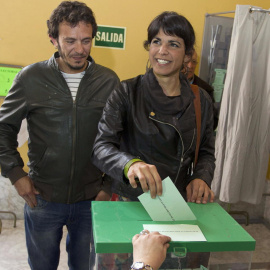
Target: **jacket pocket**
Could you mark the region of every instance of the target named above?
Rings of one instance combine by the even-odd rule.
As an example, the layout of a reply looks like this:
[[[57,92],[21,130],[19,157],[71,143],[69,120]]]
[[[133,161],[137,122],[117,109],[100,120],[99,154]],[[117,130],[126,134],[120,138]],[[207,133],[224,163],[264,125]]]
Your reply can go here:
[[[45,145],[44,147],[37,151],[34,150],[36,149],[31,149],[29,154],[29,158],[30,162],[29,167],[34,170],[33,171],[37,172],[41,167],[44,163],[47,158],[48,154],[48,149]],[[32,154],[35,153],[37,154]]]

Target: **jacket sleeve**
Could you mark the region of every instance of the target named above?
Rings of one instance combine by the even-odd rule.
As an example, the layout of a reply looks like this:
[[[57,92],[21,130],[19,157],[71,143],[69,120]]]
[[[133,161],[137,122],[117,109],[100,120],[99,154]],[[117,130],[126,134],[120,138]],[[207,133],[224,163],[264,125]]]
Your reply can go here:
[[[26,107],[26,101],[23,89],[23,87],[18,78],[20,74],[18,74],[14,81],[12,86],[0,109],[0,156],[1,174],[5,177],[9,177],[13,184],[20,178],[28,174],[22,170],[24,165],[23,161],[17,149],[18,145],[17,138],[21,125],[22,120],[26,117],[27,110]]]
[[[124,132],[128,111],[128,92],[126,88],[121,86],[114,90],[107,101],[100,121],[98,127],[98,132],[93,149],[92,160],[95,165],[101,170],[110,176],[114,179],[120,181],[126,181],[124,174],[124,168],[126,164],[132,159],[137,157],[125,152],[120,151],[120,144],[123,131]]]
[[[201,102],[201,109],[202,113],[201,120],[201,136],[200,145],[197,164],[193,171],[193,173],[190,178],[189,182],[197,178],[204,180],[210,188],[213,177],[215,168],[215,140],[213,128],[213,115],[212,104],[209,96],[204,94],[203,90],[201,90],[201,96],[200,94]]]

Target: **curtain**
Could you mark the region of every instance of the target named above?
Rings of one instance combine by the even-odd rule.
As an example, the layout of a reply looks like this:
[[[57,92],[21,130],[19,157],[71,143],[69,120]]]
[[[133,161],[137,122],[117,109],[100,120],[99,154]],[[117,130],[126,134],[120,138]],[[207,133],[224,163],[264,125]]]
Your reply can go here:
[[[270,145],[270,17],[269,13],[254,11],[250,13],[250,6],[237,5],[234,22],[226,77],[220,111],[219,121],[216,139],[216,168],[212,185],[212,188],[216,195],[221,201],[229,203],[235,203],[239,201],[245,202],[253,204],[258,204],[261,200],[267,174]]]

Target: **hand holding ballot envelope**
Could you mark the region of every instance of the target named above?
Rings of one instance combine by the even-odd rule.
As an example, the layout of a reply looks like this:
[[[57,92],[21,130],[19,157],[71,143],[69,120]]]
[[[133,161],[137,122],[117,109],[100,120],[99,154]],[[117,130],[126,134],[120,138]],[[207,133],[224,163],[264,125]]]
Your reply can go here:
[[[139,181],[139,182],[144,192],[150,192],[152,198],[156,198],[157,195],[160,196],[162,195],[162,181],[160,176],[156,168],[156,166],[139,161],[132,164],[129,169],[127,175],[130,183],[133,188],[137,188],[138,184],[135,180]],[[186,188],[187,196],[187,202],[203,203],[207,203],[209,198],[210,203],[214,201],[214,193],[205,182],[201,179],[194,179],[188,184]]]
[[[148,164],[144,162],[134,162],[130,167],[127,175],[130,183],[133,188],[137,188],[137,182],[138,180],[144,192],[146,192],[150,191],[151,197],[154,198],[158,195],[162,195],[162,181],[160,176],[157,171],[156,166]]]
[[[143,226],[144,230],[149,230],[147,231],[153,232],[157,231],[161,234],[169,236],[173,241],[206,241],[206,240],[197,223],[197,219],[196,217],[175,186],[171,179],[168,177],[162,181],[163,187],[163,194],[160,196],[158,196],[154,199],[151,198],[149,193],[144,193],[138,197],[139,200],[153,221],[179,221],[179,223],[169,224],[144,224]]]

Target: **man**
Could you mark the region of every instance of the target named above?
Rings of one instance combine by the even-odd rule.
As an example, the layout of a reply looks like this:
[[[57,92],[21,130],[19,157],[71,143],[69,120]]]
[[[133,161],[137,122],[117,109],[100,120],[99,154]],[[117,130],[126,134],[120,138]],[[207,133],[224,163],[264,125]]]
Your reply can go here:
[[[214,130],[216,129],[218,122],[218,111],[216,107],[215,106],[215,102],[213,94],[214,94],[214,89],[208,83],[204,81],[195,74],[195,70],[197,66],[198,62],[198,58],[197,54],[195,50],[194,49],[190,59],[186,62],[185,63],[185,69],[186,67],[185,73],[191,85],[192,84],[197,85],[208,93],[211,98],[213,104],[214,118]]]
[[[93,39],[97,30],[97,25],[92,10],[83,3],[77,2],[64,1],[53,11],[47,23],[50,40],[58,51],[48,60],[28,66],[21,71],[16,78],[0,110],[0,160],[2,175],[9,178],[19,194],[26,201],[25,210],[25,229],[30,269],[41,270],[57,269],[60,251],[59,246],[62,236],[62,228],[66,225],[68,230],[67,247],[69,269],[84,270],[89,269],[90,240],[91,236],[91,213],[90,209],[92,200],[110,200],[110,184],[102,178],[102,173],[90,161],[92,147],[97,131],[97,125],[102,113],[103,107],[111,91],[119,84],[119,80],[114,72],[95,63],[90,54]],[[24,164],[17,150],[17,136],[23,118],[27,119],[29,138],[28,144],[29,148],[29,174],[23,171]]]
[[[187,69],[187,77],[190,83],[193,84],[197,85],[207,91],[211,98],[214,103],[214,99],[213,95],[214,89],[207,83],[201,79],[196,75],[195,74],[195,70],[197,66],[198,62],[197,61],[198,57],[196,52],[197,51],[193,50],[193,53],[189,61],[185,62],[185,65]]]

